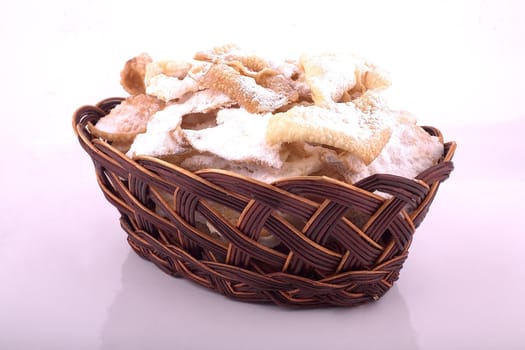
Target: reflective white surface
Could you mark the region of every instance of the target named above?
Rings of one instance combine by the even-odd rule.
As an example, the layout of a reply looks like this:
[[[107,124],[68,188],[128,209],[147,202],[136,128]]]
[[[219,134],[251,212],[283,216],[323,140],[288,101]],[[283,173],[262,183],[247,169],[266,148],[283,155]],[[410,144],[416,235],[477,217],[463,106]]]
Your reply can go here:
[[[163,8],[157,0],[132,6],[119,1],[106,4],[102,1],[55,2],[19,2],[0,12],[0,33],[3,43],[1,100],[2,106],[0,225],[0,349],[247,349],[525,349],[525,299],[525,240],[522,216],[525,191],[524,143],[525,113],[522,100],[525,57],[523,7],[520,2],[369,2],[353,6],[346,12],[336,8],[337,1],[325,1],[296,10],[280,2],[271,1],[239,8],[237,2],[195,2]],[[447,140],[457,140],[456,171],[442,186],[428,216],[417,232],[408,259],[394,288],[376,303],[348,309],[293,310],[235,302],[181,279],[172,278],[132,253],[119,226],[117,211],[106,202],[96,184],[91,162],[73,137],[70,119],[75,108],[123,93],[118,83],[120,66],[127,58],[144,51],[163,57],[187,57],[191,52],[226,42],[234,42],[263,51],[296,52],[312,48],[331,50],[350,48],[377,61],[393,73],[392,103],[416,113],[423,124],[439,126]],[[251,17],[241,17],[238,11],[249,13]],[[216,13],[228,19],[220,22]]]

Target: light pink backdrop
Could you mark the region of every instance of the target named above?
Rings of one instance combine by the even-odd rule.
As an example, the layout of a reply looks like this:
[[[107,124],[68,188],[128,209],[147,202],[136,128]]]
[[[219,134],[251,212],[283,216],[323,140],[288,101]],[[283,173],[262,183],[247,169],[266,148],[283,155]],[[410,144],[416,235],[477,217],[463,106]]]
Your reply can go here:
[[[287,4],[283,1],[240,2],[184,1],[167,5],[155,0],[133,4],[123,1],[82,0],[75,1],[16,1],[0,11],[2,124],[0,182],[0,349],[295,349],[524,349],[525,269],[523,214],[525,191],[523,82],[525,78],[525,9],[520,1],[385,1],[355,2],[318,1]],[[289,56],[305,50],[351,50],[364,55],[391,71],[394,82],[389,97],[393,105],[416,113],[422,123],[439,127],[447,140],[457,140],[456,171],[442,187],[428,217],[416,234],[410,256],[395,287],[380,302],[356,308],[297,311],[235,302],[164,274],[130,252],[118,223],[118,212],[105,201],[96,184],[91,163],[74,138],[69,117],[77,107],[122,93],[118,73],[124,60],[145,50],[158,58],[187,58],[193,51],[232,41],[260,51]]]

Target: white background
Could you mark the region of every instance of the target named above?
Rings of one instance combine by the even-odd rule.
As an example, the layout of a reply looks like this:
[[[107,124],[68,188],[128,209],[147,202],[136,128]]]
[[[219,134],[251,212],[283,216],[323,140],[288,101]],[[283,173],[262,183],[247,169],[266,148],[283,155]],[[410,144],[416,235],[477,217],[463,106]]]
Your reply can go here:
[[[524,92],[525,70],[525,7],[521,1],[282,1],[144,1],[136,3],[97,0],[67,1],[17,1],[0,5],[1,93],[0,232],[0,349],[256,349],[350,349],[525,349],[525,300],[525,240],[522,216],[525,179],[523,134],[525,130]],[[294,311],[268,306],[237,303],[184,281],[169,277],[132,253],[118,224],[118,212],[107,203],[97,187],[90,159],[80,148],[71,129],[71,114],[82,105],[125,94],[119,85],[119,72],[126,59],[144,51],[156,58],[188,58],[195,51],[230,42],[265,53],[286,57],[313,50],[357,52],[391,71],[393,83],[389,96],[392,106],[415,112],[422,124],[438,126],[448,140],[457,140],[456,171],[441,189],[429,215],[416,234],[409,258],[395,287],[377,303],[356,308]]]

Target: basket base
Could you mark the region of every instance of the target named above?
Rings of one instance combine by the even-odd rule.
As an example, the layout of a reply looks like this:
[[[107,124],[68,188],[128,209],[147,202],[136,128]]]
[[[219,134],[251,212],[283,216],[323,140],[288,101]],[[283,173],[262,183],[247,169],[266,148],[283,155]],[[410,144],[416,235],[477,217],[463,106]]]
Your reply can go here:
[[[329,283],[313,280],[284,273],[277,273],[260,276],[254,272],[225,264],[197,259],[180,248],[164,244],[143,231],[139,230],[133,230],[131,226],[127,224],[127,219],[121,218],[121,225],[128,235],[127,241],[134,252],[142,258],[151,262],[170,276],[188,279],[206,288],[238,301],[254,303],[268,303],[290,307],[325,307],[329,306],[350,307],[377,301],[391,288],[398,277],[406,256],[399,257],[385,265],[381,271],[353,272],[347,274],[346,278],[339,277],[337,283]]]

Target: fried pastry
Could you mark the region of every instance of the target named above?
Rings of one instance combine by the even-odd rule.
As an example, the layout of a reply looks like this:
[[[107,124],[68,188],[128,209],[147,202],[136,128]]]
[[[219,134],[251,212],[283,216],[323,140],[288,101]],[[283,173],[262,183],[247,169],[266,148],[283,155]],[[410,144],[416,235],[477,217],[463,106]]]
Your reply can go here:
[[[112,141],[121,142],[131,142],[135,137],[138,134],[146,131],[147,123],[156,112],[163,109],[165,105],[163,101],[157,99],[156,97],[142,94],[129,97],[113,109],[105,116],[98,121],[95,126],[92,126],[90,131],[96,136]]]
[[[224,169],[268,183],[292,176],[323,175],[351,183],[374,173],[388,173],[410,177],[438,161],[443,151],[443,144],[438,139],[427,134],[408,115],[391,110],[380,92],[390,86],[390,79],[386,71],[357,55],[328,53],[306,53],[295,59],[275,60],[230,44],[198,52],[189,60],[155,60],[145,53],[126,62],[121,74],[122,87],[132,95],[91,128],[94,135],[108,140],[134,158],[144,155],[159,157],[192,171],[213,168]]]
[[[143,94],[146,92],[145,80],[146,68],[148,64],[152,62],[152,58],[146,53],[143,53],[131,59],[126,62],[124,67],[121,72],[121,84],[126,91],[132,95]]]

